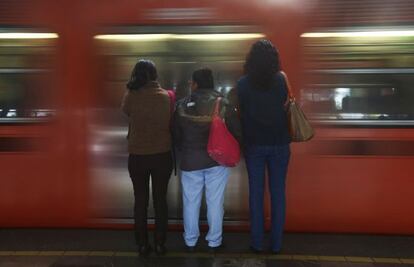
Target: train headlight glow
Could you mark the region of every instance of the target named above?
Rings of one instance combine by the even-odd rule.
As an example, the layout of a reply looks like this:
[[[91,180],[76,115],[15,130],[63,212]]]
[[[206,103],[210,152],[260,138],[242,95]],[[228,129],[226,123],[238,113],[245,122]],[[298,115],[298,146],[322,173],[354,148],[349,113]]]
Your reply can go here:
[[[58,38],[58,34],[54,33],[34,33],[14,32],[0,32],[0,39],[54,39]]]

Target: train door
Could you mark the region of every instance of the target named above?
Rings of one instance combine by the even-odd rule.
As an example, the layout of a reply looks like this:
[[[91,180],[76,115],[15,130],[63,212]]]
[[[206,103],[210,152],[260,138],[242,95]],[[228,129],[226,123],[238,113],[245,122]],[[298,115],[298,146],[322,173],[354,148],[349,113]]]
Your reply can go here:
[[[115,218],[119,221],[123,218],[130,223],[133,209],[133,197],[132,186],[127,169],[127,122],[120,110],[121,98],[125,91],[125,86],[136,60],[144,58],[153,60],[158,68],[160,85],[166,89],[175,90],[178,100],[190,94],[189,81],[194,70],[201,67],[210,67],[214,73],[216,89],[226,95],[235,85],[242,72],[245,55],[253,42],[265,36],[256,28],[249,26],[234,26],[150,26],[117,28],[105,31],[95,37],[95,42],[98,48],[98,57],[105,75],[99,90],[101,96],[96,108],[91,111],[91,122],[92,143],[91,147],[93,187],[95,193],[93,201],[94,205],[95,217],[102,218]],[[232,169],[225,197],[226,221],[231,222],[247,222],[248,218],[247,178],[243,160],[237,167]],[[172,175],[169,185],[168,201],[169,205],[169,217],[171,222],[182,220],[182,210],[181,189],[179,176]],[[203,204],[201,215],[201,219],[206,221],[205,205]],[[148,216],[153,217],[152,208]]]

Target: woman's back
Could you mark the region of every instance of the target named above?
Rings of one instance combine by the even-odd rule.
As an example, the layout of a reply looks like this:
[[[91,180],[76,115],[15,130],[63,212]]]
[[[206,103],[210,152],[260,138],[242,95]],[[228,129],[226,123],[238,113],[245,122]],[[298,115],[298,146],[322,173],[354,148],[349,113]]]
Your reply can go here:
[[[138,90],[130,90],[124,100],[123,108],[129,117],[128,147],[129,153],[141,155],[154,154],[166,152],[171,149],[170,130],[170,100],[167,92],[159,86],[157,82],[153,81]]]
[[[279,73],[277,73],[271,83],[269,88],[257,88],[253,85],[248,76],[242,77],[238,82],[237,87],[241,116],[241,120],[243,135],[243,140],[246,145],[279,145],[288,144],[290,141],[286,111],[284,105],[287,98],[287,94],[286,85],[283,76]]]

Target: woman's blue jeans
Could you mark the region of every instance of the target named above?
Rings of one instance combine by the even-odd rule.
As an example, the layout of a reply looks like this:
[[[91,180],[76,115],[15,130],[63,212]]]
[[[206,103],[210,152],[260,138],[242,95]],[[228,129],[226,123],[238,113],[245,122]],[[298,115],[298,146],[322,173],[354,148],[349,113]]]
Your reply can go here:
[[[271,194],[271,247],[272,251],[276,252],[280,251],[282,244],[283,231],[285,220],[285,183],[290,155],[290,146],[288,144],[277,146],[247,146],[245,152],[245,157],[249,180],[249,195],[250,217],[251,246],[258,250],[263,250],[264,224],[264,205],[265,171],[267,168],[270,196]]]

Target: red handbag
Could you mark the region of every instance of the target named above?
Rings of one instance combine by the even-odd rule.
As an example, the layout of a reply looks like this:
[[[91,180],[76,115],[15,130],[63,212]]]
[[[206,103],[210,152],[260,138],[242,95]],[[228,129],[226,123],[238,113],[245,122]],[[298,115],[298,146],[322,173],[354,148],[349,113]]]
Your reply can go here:
[[[219,105],[222,98],[217,98],[212,116],[212,120],[210,128],[209,138],[207,146],[207,151],[210,157],[221,165],[229,167],[234,167],[240,160],[240,149],[239,145],[237,141],[228,130],[223,119],[219,115]]]

